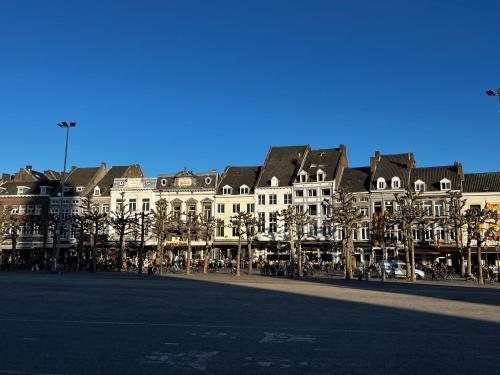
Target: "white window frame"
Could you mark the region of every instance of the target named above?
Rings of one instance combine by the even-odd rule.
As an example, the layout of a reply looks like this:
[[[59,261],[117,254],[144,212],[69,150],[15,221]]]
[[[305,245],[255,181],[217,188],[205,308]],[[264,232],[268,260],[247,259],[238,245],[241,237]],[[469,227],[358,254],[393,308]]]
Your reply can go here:
[[[222,190],[223,195],[230,195],[232,194],[232,190],[233,190],[231,186],[227,185],[223,187],[223,192]]]
[[[451,181],[445,178],[440,181],[440,190],[443,191],[447,191],[451,190]]]
[[[379,177],[377,180],[377,190],[381,190],[386,189],[387,185],[385,179],[383,177]]]
[[[239,189],[240,196],[241,195],[248,195],[250,190],[250,188],[246,185],[241,185]]]
[[[421,180],[416,180],[414,184],[415,191],[418,192],[422,191],[422,192],[426,191],[426,186],[425,182]]]
[[[393,177],[391,181],[391,185],[392,189],[400,189],[401,187],[401,181],[399,177],[395,176],[396,177]]]

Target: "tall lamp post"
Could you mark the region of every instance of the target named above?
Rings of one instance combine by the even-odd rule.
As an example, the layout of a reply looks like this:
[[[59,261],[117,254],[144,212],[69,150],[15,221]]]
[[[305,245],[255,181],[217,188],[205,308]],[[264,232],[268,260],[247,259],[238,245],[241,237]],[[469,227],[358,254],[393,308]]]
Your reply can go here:
[[[61,122],[56,125],[61,128],[66,129],[66,137],[65,148],[64,161],[63,172],[60,179],[60,188],[59,211],[59,219],[57,222],[55,230],[54,247],[53,253],[52,268],[52,272],[57,272],[57,264],[59,256],[60,248],[60,238],[62,222],[62,212],[64,192],[65,185],[66,179],[67,157],[69,138],[69,129],[76,126],[76,122]]]
[[[486,91],[486,94],[489,96],[498,96],[499,100],[499,105],[500,103],[500,86],[498,89],[497,87],[496,93],[494,90],[490,89]]]

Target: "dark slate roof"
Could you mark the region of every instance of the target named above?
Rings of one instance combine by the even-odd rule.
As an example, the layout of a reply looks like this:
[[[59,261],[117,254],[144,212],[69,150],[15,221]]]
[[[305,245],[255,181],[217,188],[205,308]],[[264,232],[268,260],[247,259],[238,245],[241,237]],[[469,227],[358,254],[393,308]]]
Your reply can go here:
[[[130,166],[112,166],[105,175],[95,186],[98,186],[100,189],[101,196],[110,196],[110,190],[112,187],[115,178],[122,178]]]
[[[306,153],[311,148],[307,145],[303,145],[301,146],[272,146],[269,151],[263,166],[257,183],[257,187],[267,187],[271,186],[271,178],[274,176],[278,178],[279,182],[279,186],[292,186]]]
[[[86,188],[87,186],[92,180],[100,169],[99,167],[91,167],[89,168],[74,168],[69,174],[65,182],[65,186],[71,188],[71,191],[66,192],[65,195],[73,196],[78,195],[82,195],[83,192],[76,192],[76,187],[82,187]]]
[[[479,173],[465,174],[465,180],[463,186],[463,192],[500,192],[500,172],[486,172],[484,173]]]
[[[217,171],[195,173],[191,171],[185,169],[175,174],[164,174],[160,175],[157,179],[157,184],[156,188],[161,191],[170,190],[176,190],[180,191],[187,190],[201,190],[199,189],[208,190],[215,190],[217,182]],[[187,178],[192,178],[193,185],[184,187],[180,187],[176,185],[176,181],[180,178]],[[164,181],[166,183],[161,183]]]
[[[227,166],[222,176],[217,189],[217,194],[222,194],[223,187],[227,185],[233,187],[232,194],[235,195],[239,195],[239,188],[243,185],[247,185],[250,189],[250,194],[254,194],[254,189],[260,172],[261,166]]]
[[[55,193],[60,181],[48,180],[46,181],[35,181],[13,182],[6,182],[0,186],[0,196],[11,195],[17,195],[17,188],[22,186],[28,188],[27,192],[22,195],[39,195],[41,186],[49,186],[48,194]]]
[[[339,186],[347,189],[352,192],[368,192],[370,188],[370,167],[358,167],[356,168],[348,168],[344,169],[344,170],[340,184]]]
[[[317,176],[316,173],[320,169],[326,174],[325,181],[330,181],[334,180],[335,175],[340,158],[341,153],[339,148],[333,148],[329,149],[310,150],[305,159],[302,170],[308,173],[308,181],[316,181]]]
[[[380,158],[377,162],[375,171],[372,175],[371,180],[371,188],[376,189],[377,178],[383,177],[389,185],[393,177],[399,177],[401,181],[401,186],[405,186],[407,183],[407,167],[408,153],[403,154],[381,155]]]
[[[426,185],[426,191],[441,191],[440,181],[445,178],[451,181],[452,186],[452,190],[461,190],[461,186],[460,175],[458,169],[456,165],[451,165],[449,166],[440,166],[430,167],[416,168],[412,170],[411,177],[411,182],[413,185],[415,181],[419,180],[423,181]]]

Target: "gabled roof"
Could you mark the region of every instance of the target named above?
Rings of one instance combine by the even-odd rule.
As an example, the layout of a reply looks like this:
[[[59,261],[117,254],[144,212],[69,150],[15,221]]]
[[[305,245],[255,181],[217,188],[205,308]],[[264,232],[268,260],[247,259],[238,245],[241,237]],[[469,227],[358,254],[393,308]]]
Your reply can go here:
[[[325,174],[325,181],[330,181],[334,180],[339,161],[341,156],[341,152],[339,148],[331,148],[329,149],[325,149],[313,150],[309,151],[304,162],[302,167],[300,173],[303,171],[307,173],[308,177],[308,181],[317,181],[317,171],[322,170]]]
[[[340,183],[340,187],[347,189],[352,192],[368,192],[370,188],[370,167],[358,167],[356,168],[348,168],[344,169],[344,172]]]
[[[402,187],[406,186],[408,179],[408,171],[407,166],[408,160],[411,154],[406,153],[402,154],[398,154],[382,155],[377,159],[373,161],[375,164],[375,170],[372,174],[371,179],[371,189],[376,189],[377,185],[377,180],[382,177],[387,181],[385,182],[390,182],[393,177],[399,177]]]
[[[232,187],[232,195],[239,195],[239,190],[240,186],[245,185],[250,188],[250,194],[254,194],[254,189],[260,172],[261,166],[228,166],[225,170],[218,185],[216,194],[222,194],[223,187],[227,185]]]
[[[461,181],[459,171],[456,165],[451,165],[449,166],[440,166],[417,168],[413,169],[411,175],[411,183],[414,184],[418,180],[423,181],[426,185],[426,191],[440,191],[441,189],[440,183],[442,179],[448,179],[451,183],[451,190],[461,190]]]
[[[487,172],[483,173],[477,173],[465,174],[465,180],[463,184],[463,191],[467,193],[478,192],[500,192],[500,172]]]
[[[279,181],[279,186],[292,186],[293,183],[307,153],[310,149],[310,145],[304,145],[300,146],[271,146],[268,153],[256,185],[258,187],[271,187],[271,180],[273,176],[277,177]]]

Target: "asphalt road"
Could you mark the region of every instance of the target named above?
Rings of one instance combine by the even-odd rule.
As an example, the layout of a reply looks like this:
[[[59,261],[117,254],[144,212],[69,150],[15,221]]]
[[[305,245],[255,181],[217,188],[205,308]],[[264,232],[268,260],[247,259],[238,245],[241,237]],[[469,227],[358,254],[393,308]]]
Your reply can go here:
[[[346,281],[294,281],[256,276],[237,279],[228,275],[200,275],[157,278],[110,274],[62,274],[0,273],[0,374],[201,374],[500,374],[500,289],[417,284]]]

